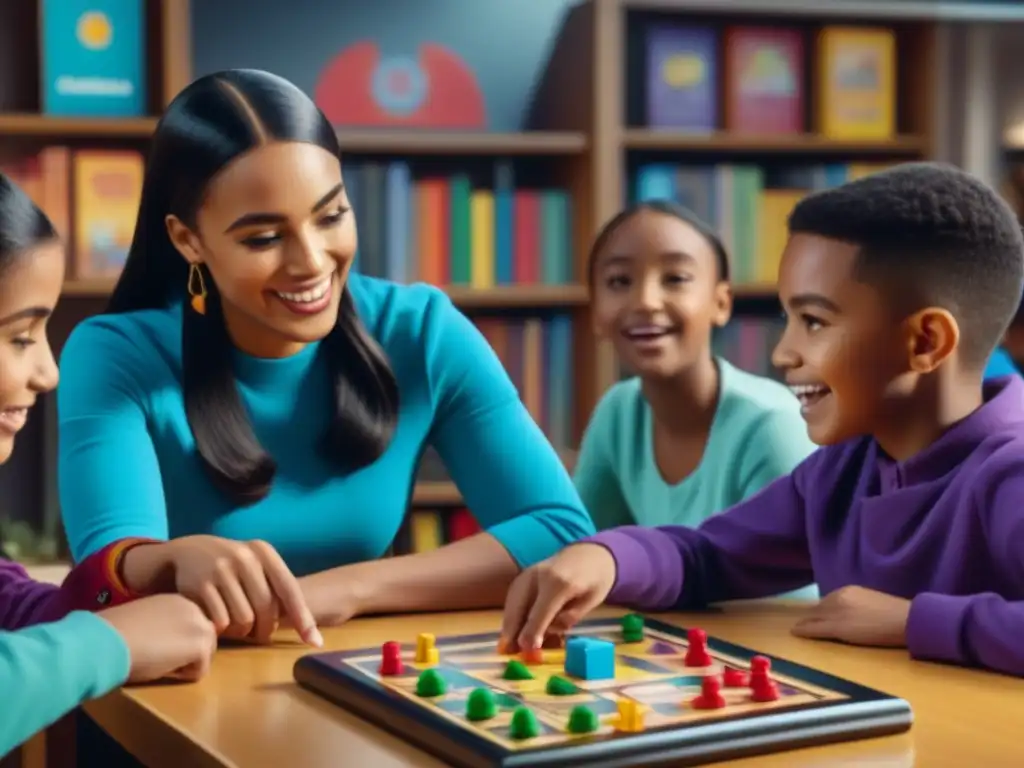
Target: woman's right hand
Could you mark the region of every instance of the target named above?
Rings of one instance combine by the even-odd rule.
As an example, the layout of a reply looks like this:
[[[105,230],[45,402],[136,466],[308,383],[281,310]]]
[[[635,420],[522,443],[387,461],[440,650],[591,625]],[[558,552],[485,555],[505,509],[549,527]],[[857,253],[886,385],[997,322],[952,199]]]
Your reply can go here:
[[[243,542],[207,535],[195,535],[171,540],[167,542],[136,545],[125,553],[122,570],[130,587],[156,582],[158,573],[169,569],[173,574],[175,591],[194,601],[203,608],[221,636],[233,639],[247,639],[266,644],[277,627],[282,615],[287,617],[289,626],[294,627],[304,642],[318,648],[323,641],[298,581],[273,547],[262,541]]]

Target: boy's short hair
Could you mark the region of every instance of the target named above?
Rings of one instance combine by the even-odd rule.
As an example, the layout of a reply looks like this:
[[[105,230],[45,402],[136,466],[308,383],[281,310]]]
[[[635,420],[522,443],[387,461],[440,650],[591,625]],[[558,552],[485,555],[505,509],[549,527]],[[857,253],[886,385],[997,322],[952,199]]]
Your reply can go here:
[[[848,243],[859,247],[858,275],[870,281],[887,282],[895,277],[899,294],[949,310],[961,329],[960,349],[966,365],[982,367],[1000,341],[1020,306],[1024,284],[1024,235],[1014,212],[1003,198],[977,178],[953,166],[937,163],[906,163],[804,198],[794,209],[788,220],[789,234],[812,234]]]

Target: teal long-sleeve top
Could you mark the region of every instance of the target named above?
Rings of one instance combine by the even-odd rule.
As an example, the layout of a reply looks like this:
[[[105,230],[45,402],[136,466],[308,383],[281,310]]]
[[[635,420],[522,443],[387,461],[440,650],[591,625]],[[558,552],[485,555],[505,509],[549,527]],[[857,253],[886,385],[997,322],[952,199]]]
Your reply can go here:
[[[392,543],[410,504],[419,460],[427,445],[436,449],[476,519],[525,568],[595,530],[558,455],[528,413],[506,371],[482,335],[441,290],[423,284],[403,285],[352,274],[347,283],[361,321],[385,352],[398,380],[400,411],[393,441],[379,461],[346,476],[317,450],[329,416],[333,391],[326,362],[316,342],[290,358],[256,358],[233,350],[235,378],[259,441],[279,467],[270,493],[254,505],[239,507],[219,493],[204,475],[185,414],[181,382],[181,314],[182,306],[89,318],[74,329],[62,352],[59,394],[59,498],[73,558],[80,560],[115,540],[137,536],[163,539],[203,533],[239,540],[261,539],[274,546],[297,576],[382,556]]]
[[[121,637],[106,621],[91,613],[78,611],[57,621],[0,634],[0,691],[4,692],[5,703],[0,711],[0,758],[12,751],[36,733],[48,727],[85,701],[105,694],[123,684],[128,677],[130,662],[128,649]]]

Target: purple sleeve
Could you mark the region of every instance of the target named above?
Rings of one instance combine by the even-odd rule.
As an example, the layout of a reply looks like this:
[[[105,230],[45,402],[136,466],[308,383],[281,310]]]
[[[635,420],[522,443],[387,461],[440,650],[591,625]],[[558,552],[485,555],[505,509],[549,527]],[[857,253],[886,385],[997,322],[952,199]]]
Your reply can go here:
[[[710,518],[696,529],[679,526],[642,527],[625,526],[600,533],[586,540],[604,545],[611,553],[617,565],[617,580],[607,600],[612,603],[650,610],[702,607],[710,603],[734,599],[749,599],[779,594],[812,584],[814,579],[807,541],[804,498],[799,475],[805,469],[802,464],[794,473],[778,479],[753,496],[724,512]]]
[[[67,595],[59,587],[34,581],[20,564],[0,560],[0,630],[13,630],[36,624],[57,620],[67,614],[71,608]]]
[[[1024,677],[1024,582],[1024,509],[1019,501],[1024,497],[1024,465],[1002,474],[1002,479],[978,482],[981,526],[986,532],[988,551],[977,553],[985,562],[977,569],[993,575],[988,591],[971,595],[918,594],[912,601],[907,630],[907,650],[915,658],[987,668],[1001,673]],[[972,568],[968,562],[963,567]]]

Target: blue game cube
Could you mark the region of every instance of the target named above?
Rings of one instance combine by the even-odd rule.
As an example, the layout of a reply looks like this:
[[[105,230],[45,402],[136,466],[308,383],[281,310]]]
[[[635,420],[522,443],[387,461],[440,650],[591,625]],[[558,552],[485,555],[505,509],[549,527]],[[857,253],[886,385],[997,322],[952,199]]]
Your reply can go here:
[[[594,680],[613,679],[615,675],[615,646],[613,642],[586,637],[573,637],[567,640],[565,648],[565,674],[584,680]]]

